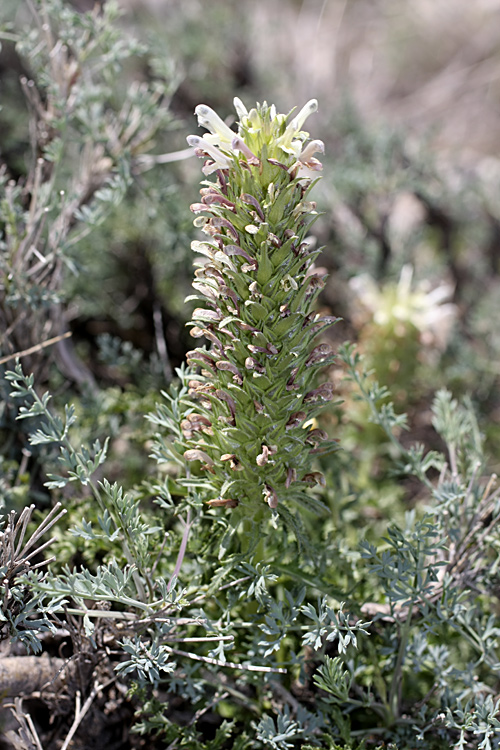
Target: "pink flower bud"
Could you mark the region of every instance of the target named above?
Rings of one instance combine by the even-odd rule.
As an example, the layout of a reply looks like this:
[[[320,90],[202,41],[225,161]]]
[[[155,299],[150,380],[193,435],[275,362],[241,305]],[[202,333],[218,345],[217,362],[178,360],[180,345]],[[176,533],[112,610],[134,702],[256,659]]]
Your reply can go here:
[[[183,457],[189,462],[196,461],[200,461],[205,463],[209,465],[209,466],[213,466],[214,462],[210,456],[202,450],[198,449],[189,449],[184,452]]]
[[[231,146],[233,150],[242,152],[246,156],[248,163],[256,166],[260,166],[260,161],[258,157],[253,153],[245,143],[241,137],[237,136],[232,139]]]
[[[278,496],[275,490],[270,486],[266,484],[263,493],[265,499],[267,503],[271,509],[275,509],[278,505]]]

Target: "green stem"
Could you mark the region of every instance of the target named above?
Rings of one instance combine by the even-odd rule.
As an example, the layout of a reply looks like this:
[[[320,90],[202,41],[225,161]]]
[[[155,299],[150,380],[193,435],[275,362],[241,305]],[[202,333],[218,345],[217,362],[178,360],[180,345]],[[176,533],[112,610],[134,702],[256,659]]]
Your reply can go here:
[[[396,663],[391,684],[388,703],[392,714],[393,720],[399,718],[402,679],[403,675],[402,673],[411,627],[413,602],[410,600],[408,615],[401,630],[401,635]],[[417,564],[417,571],[414,577],[413,584],[413,590],[416,591],[418,584],[418,577],[419,573],[422,569],[425,557],[422,552],[419,552]]]
[[[390,689],[388,702],[393,719],[398,718],[402,677],[402,671],[408,643],[411,626],[411,612],[405,621],[401,631],[401,635],[396,663]]]
[[[434,488],[432,484],[413,457],[400,442],[394,434],[390,426],[381,416],[374,399],[363,383],[365,378],[360,375],[352,362],[349,362],[349,373],[356,383],[362,394],[369,406],[375,423],[383,429],[393,446],[397,449],[399,454],[404,457],[411,466],[415,474],[431,492]]]

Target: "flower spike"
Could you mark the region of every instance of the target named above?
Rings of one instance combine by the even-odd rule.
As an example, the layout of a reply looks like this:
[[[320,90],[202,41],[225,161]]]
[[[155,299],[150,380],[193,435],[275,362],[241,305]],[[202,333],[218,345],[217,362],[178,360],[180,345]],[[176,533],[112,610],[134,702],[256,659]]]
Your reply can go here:
[[[314,304],[324,282],[324,270],[314,265],[319,252],[307,239],[308,228],[316,215],[315,204],[307,197],[314,175],[322,166],[313,154],[325,152],[322,140],[308,141],[301,129],[308,116],[317,110],[317,100],[310,100],[287,125],[287,117],[265,103],[248,110],[238,98],[234,101],[239,120],[237,133],[232,131],[214,111],[202,104],[195,109],[200,124],[210,131],[205,137],[191,136],[187,139],[198,155],[211,159],[202,167],[205,174],[217,172],[215,182],[202,184],[201,201],[192,204],[197,224],[209,238],[191,244],[203,256],[193,284],[198,307],[194,310],[191,322],[193,337],[204,336],[210,347],[198,347],[187,355],[191,366],[201,368],[189,392],[190,408],[183,422],[181,453],[203,476],[210,508],[233,508],[238,505],[246,513],[278,512],[304,497],[312,485],[323,485],[322,477],[313,465],[315,454],[333,446],[313,419],[334,395],[331,382],[318,383],[317,373],[334,359],[330,345],[313,340],[316,332],[335,322],[335,318],[317,316]]]

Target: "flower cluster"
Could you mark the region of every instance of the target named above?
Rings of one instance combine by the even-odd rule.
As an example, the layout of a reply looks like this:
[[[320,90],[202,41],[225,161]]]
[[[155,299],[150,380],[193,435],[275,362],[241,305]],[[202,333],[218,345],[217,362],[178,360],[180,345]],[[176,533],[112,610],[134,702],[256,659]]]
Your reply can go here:
[[[274,106],[263,105],[248,111],[239,99],[234,100],[239,120],[237,134],[209,107],[201,104],[195,109],[200,125],[210,131],[202,137],[189,135],[188,142],[204,160],[203,173],[216,175],[216,181],[202,182],[201,201],[190,206],[206,239],[193,242],[192,249],[202,256],[195,274],[193,298],[200,303],[192,314],[191,335],[210,342],[188,353],[188,363],[201,372],[190,380],[191,405],[182,422],[184,458],[204,474],[211,493],[209,505],[231,507],[243,504],[257,508],[265,501],[274,510],[285,500],[305,500],[304,489],[325,482],[320,472],[311,470],[314,454],[332,448],[325,432],[314,426],[313,418],[333,396],[331,383],[316,384],[317,371],[333,361],[333,352],[327,343],[312,343],[315,336],[336,319],[315,312],[315,300],[324,284],[325,270],[313,265],[319,253],[305,237],[318,212],[307,196],[321,164],[313,155],[324,150],[322,141],[310,141],[302,128],[306,118],[318,108],[312,99],[296,116],[277,114]]]
[[[362,309],[354,311],[355,318],[362,324],[366,323],[367,313],[376,325],[382,327],[388,326],[392,323],[395,327],[399,324],[402,336],[406,333],[405,326],[410,325],[419,332],[423,344],[432,344],[440,349],[445,349],[450,333],[451,327],[457,315],[457,306],[450,302],[454,289],[449,283],[443,283],[434,289],[429,291],[425,281],[412,290],[413,267],[408,264],[403,267],[398,284],[388,284],[382,290],[367,273],[351,279],[350,286],[354,293],[356,300]]]
[[[453,289],[448,283],[443,283],[431,291],[425,282],[413,285],[413,268],[409,264],[402,267],[399,280],[380,286],[366,273],[350,280],[352,320],[359,330],[358,342],[361,352],[365,355],[367,366],[373,370],[376,379],[382,384],[391,388],[394,398],[399,401],[407,401],[414,389],[409,390],[408,385],[415,381],[416,374],[423,364],[436,366],[448,342],[457,313],[456,305],[448,301],[452,297]]]

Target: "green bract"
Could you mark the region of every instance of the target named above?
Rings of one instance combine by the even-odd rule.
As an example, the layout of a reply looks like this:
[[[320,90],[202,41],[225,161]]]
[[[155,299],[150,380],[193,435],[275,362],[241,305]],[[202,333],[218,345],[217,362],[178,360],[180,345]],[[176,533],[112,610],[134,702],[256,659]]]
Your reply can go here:
[[[317,215],[315,203],[307,198],[321,164],[312,154],[324,150],[322,141],[308,141],[308,134],[301,129],[307,117],[318,108],[313,99],[294,117],[279,114],[266,104],[248,112],[239,99],[234,101],[240,120],[236,134],[208,107],[200,104],[196,109],[200,125],[211,131],[202,137],[190,136],[187,141],[205,161],[203,173],[217,175],[214,182],[204,181],[200,201],[190,206],[206,239],[192,243],[193,250],[203,256],[196,266],[193,298],[201,304],[192,312],[191,335],[209,340],[211,348],[199,347],[188,353],[188,364],[202,369],[189,383],[193,407],[181,422],[186,461],[198,463],[214,496],[208,501],[212,506],[261,505],[265,500],[272,509],[289,500],[305,500],[304,491],[309,485],[324,484],[322,473],[310,470],[314,454],[332,448],[324,431],[311,426],[311,420],[334,395],[331,383],[316,384],[317,370],[332,362],[333,352],[328,343],[313,344],[314,337],[336,319],[315,313],[315,300],[324,284],[325,270],[313,265],[319,253],[305,237]]]

